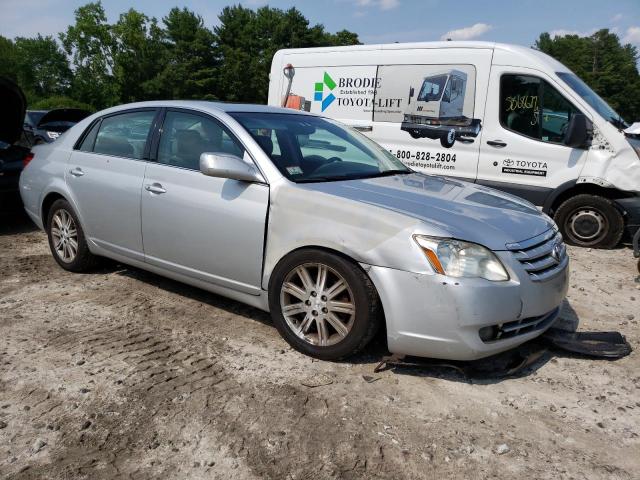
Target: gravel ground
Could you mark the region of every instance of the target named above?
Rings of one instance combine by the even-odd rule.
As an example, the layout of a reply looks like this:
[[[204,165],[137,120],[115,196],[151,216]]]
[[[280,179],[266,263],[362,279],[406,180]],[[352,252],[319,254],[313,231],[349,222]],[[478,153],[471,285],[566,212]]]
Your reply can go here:
[[[545,479],[640,479],[640,361],[637,351],[619,361],[596,361],[550,352],[515,378],[497,379],[491,376],[470,379],[448,368],[401,368],[372,373],[385,351],[380,339],[360,356],[341,363],[318,362],[292,351],[277,333],[266,314],[249,307],[133,268],[111,264],[91,274],[70,274],[57,267],[49,252],[45,236],[21,216],[0,217],[0,476],[6,478],[93,479],[135,478],[304,479],[528,478]],[[631,250],[600,251],[571,248],[571,287],[562,322],[586,330],[620,330],[634,347],[639,345],[640,283]]]

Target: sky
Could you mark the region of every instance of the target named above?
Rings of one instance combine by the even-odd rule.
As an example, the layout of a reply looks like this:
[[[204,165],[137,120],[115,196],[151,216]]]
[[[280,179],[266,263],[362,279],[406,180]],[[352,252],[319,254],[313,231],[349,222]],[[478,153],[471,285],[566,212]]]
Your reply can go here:
[[[167,2],[160,0],[102,0],[110,22],[117,20],[119,14],[132,7],[160,20],[174,6],[185,6],[201,15],[209,28],[218,24],[218,14],[225,5],[239,3],[252,9],[265,5],[285,9],[295,6],[314,24],[321,23],[331,32],[345,29],[358,33],[362,43],[379,43],[429,41],[444,39],[496,41],[531,46],[542,31],[560,35],[571,33],[588,35],[601,28],[609,28],[618,34],[624,43],[630,43],[640,48],[640,0],[457,0],[305,0],[294,2],[290,0],[264,1],[260,0],[175,0]],[[11,38],[18,36],[55,35],[73,22],[75,9],[88,0],[0,0],[0,35]]]

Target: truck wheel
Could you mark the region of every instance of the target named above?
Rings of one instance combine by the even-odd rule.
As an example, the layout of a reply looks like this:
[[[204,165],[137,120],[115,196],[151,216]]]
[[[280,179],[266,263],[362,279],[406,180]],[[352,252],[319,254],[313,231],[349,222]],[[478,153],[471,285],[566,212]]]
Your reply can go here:
[[[416,130],[410,130],[409,132],[411,137],[415,139],[417,139],[421,137],[420,133]]]
[[[269,296],[270,311],[276,327],[285,340],[295,349],[307,355],[325,360],[337,360],[354,354],[366,345],[374,336],[379,326],[380,302],[375,288],[365,272],[357,265],[341,257],[322,250],[310,249],[293,252],[275,267],[270,283]]]
[[[580,194],[563,202],[554,214],[554,219],[558,225],[566,242],[572,245],[607,249],[614,248],[619,242],[623,234],[624,222],[622,215],[611,200],[600,196],[587,194]]]
[[[456,133],[454,129],[450,129],[446,134],[440,138],[441,145],[446,148],[449,148],[453,146],[455,142],[456,137]]]

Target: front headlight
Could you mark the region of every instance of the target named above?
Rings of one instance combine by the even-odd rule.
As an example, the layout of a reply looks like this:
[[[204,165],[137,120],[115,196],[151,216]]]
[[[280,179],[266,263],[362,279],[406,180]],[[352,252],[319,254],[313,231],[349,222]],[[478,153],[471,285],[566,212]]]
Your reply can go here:
[[[60,135],[60,133],[59,132],[47,131],[46,132],[47,136],[51,139],[57,139]]]
[[[452,239],[414,235],[414,239],[420,247],[431,265],[437,273],[453,277],[482,278],[493,281],[504,281],[509,280],[509,276],[501,262],[492,251],[480,245],[468,242]]]

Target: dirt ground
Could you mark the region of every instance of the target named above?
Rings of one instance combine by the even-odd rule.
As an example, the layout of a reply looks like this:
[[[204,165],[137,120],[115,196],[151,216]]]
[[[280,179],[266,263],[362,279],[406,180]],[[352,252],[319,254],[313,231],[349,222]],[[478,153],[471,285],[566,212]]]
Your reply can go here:
[[[515,378],[496,379],[491,376],[470,379],[448,368],[396,368],[375,375],[372,370],[385,353],[382,339],[348,362],[318,362],[291,350],[279,336],[266,314],[238,303],[135,269],[112,263],[92,274],[69,274],[58,267],[51,256],[44,235],[21,216],[0,217],[0,477],[26,479],[206,478],[231,479],[399,479],[438,478],[640,479],[640,356],[638,351],[619,361],[596,361],[550,352]],[[620,330],[637,350],[640,343],[640,282],[631,250],[602,251],[570,248],[572,284],[563,317],[565,326],[579,322],[579,330]]]

